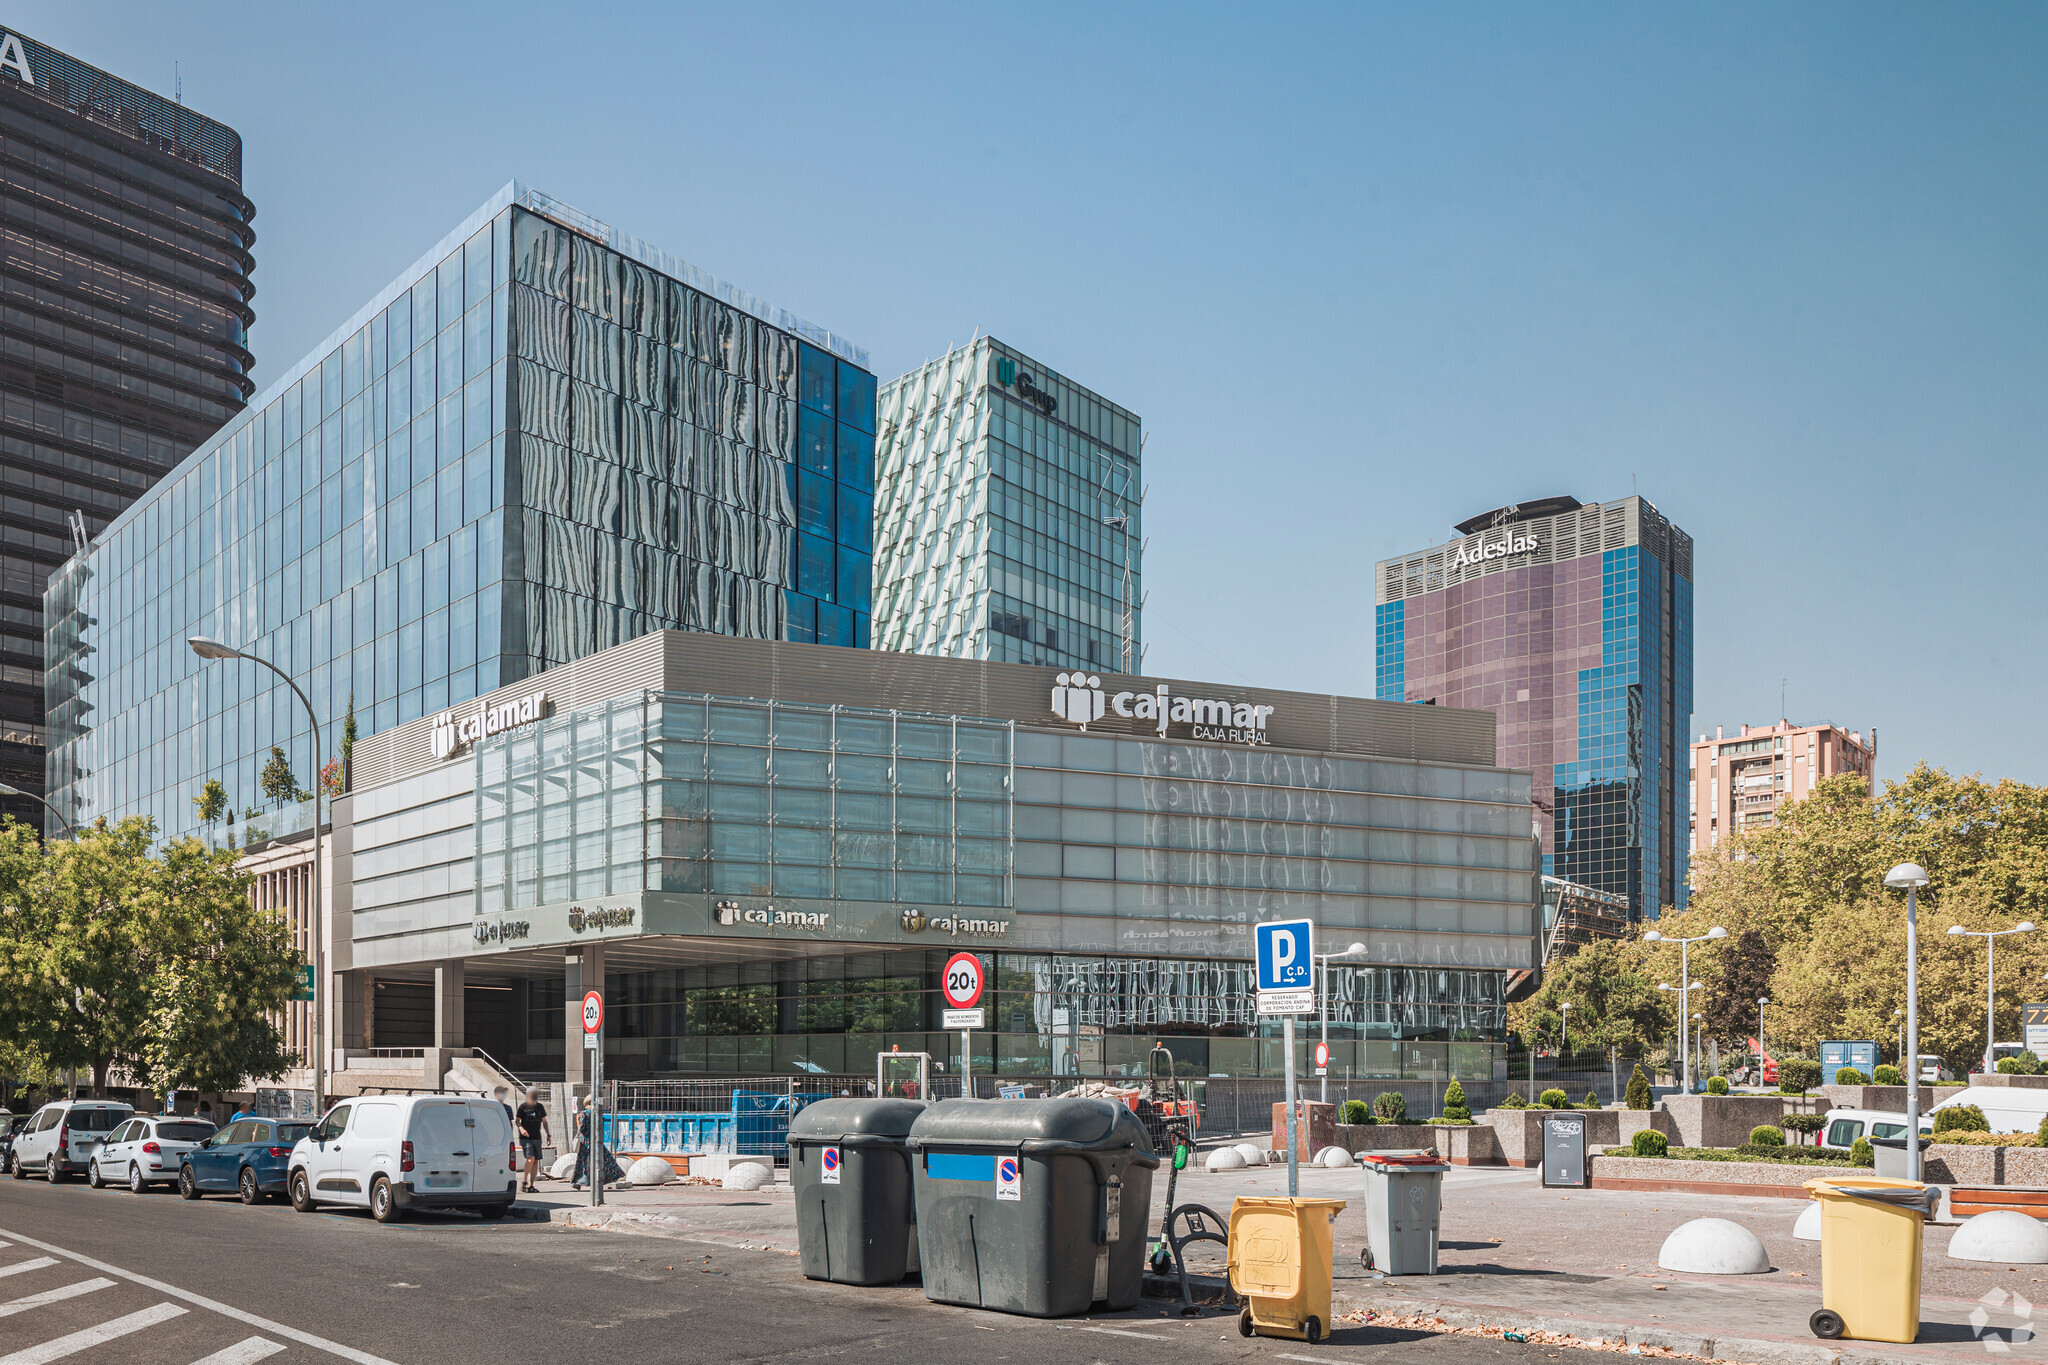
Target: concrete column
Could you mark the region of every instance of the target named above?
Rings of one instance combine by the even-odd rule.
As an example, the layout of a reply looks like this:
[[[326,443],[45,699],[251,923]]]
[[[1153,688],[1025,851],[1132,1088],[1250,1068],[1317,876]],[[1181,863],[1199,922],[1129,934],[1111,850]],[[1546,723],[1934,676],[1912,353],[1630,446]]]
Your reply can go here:
[[[459,958],[436,963],[434,972],[435,991],[433,1025],[433,1045],[425,1050],[423,1073],[426,1084],[436,1087],[446,1084],[445,1075],[451,1056],[466,1049],[464,1019],[465,963]]]
[[[588,1082],[581,1014],[581,998],[590,989],[603,989],[605,973],[603,945],[592,944],[564,952],[564,1082],[573,1087],[585,1087]]]

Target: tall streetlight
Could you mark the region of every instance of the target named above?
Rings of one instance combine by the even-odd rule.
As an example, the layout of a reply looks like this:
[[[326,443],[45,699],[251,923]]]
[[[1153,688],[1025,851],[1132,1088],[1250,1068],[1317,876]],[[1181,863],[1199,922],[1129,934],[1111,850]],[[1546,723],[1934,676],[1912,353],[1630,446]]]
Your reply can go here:
[[[1768,997],[1757,997],[1758,1015],[1758,1028],[1756,1038],[1758,1062],[1757,1071],[1757,1082],[1760,1088],[1764,1083],[1765,1049],[1764,1020],[1764,1007],[1770,1003]]]
[[[1894,1015],[1898,1058],[1902,1071],[1906,1062],[1904,1050],[1904,1013],[1903,1008],[1895,1008]]]
[[[76,826],[68,820],[52,805],[42,797],[22,790],[8,784],[0,783],[0,796],[8,796],[25,797],[38,802],[62,825],[76,833]]]
[[[1958,925],[1952,925],[1947,932],[1951,936],[1983,937],[1987,943],[1987,1028],[1985,1050],[1983,1056],[1985,1075],[1995,1072],[1995,998],[1994,991],[1995,941],[1998,936],[2031,932],[2036,928],[2031,922],[2023,921],[2015,927],[1999,931],[1970,931]]]
[[[1572,1007],[1571,1002],[1560,1002],[1559,1006],[1560,1018],[1560,1036],[1561,1040],[1560,1059],[1568,1063],[1569,1050],[1568,1031],[1568,1012]]]
[[[1930,883],[1924,867],[1914,863],[1903,863],[1893,867],[1883,880],[1887,888],[1907,890],[1907,925],[1905,1042],[1909,1064],[1906,1071],[1906,1148],[1908,1156],[1907,1178],[1918,1181],[1921,1175],[1919,1135],[1919,1081],[1917,1001],[1917,889]]]
[[[1725,939],[1728,933],[1723,926],[1714,926],[1704,935],[1680,939],[1669,939],[1654,929],[1644,935],[1645,942],[1673,942],[1681,946],[1681,992],[1688,991],[1693,988],[1689,980],[1689,947],[1691,943]],[[1690,1040],[1689,1033],[1685,1026],[1685,1010],[1680,1013],[1682,1061],[1682,1093],[1691,1094]]]
[[[1679,996],[1677,1021],[1679,1028],[1681,1048],[1681,1093],[1691,1094],[1690,1027],[1687,1017],[1690,1003],[1690,992],[1702,988],[1705,983],[1690,983],[1681,987],[1674,987],[1667,982],[1659,982],[1658,990],[1665,992],[1673,992]]]
[[[324,1029],[321,1024],[329,992],[324,970],[324,909],[320,895],[322,838],[320,756],[324,751],[318,718],[306,694],[290,676],[265,659],[239,651],[207,637],[194,635],[187,640],[194,653],[204,660],[245,660],[269,669],[286,683],[304,707],[312,726],[314,741],[314,793],[313,854],[310,885],[314,955],[314,998],[310,1012],[313,1061],[314,1114],[324,1113]]]
[[[1321,1040],[1327,1051],[1329,1019],[1329,963],[1334,958],[1344,958],[1366,953],[1366,946],[1361,942],[1353,942],[1343,952],[1320,954],[1322,991],[1321,1010]],[[1327,1103],[1328,1077],[1328,1067],[1322,1068],[1320,1100]]]
[[[1700,1068],[1704,1071],[1705,1065],[1703,1026],[1703,1013],[1695,1012],[1692,1017],[1695,1034],[1694,1043],[1694,1051],[1700,1058]]]

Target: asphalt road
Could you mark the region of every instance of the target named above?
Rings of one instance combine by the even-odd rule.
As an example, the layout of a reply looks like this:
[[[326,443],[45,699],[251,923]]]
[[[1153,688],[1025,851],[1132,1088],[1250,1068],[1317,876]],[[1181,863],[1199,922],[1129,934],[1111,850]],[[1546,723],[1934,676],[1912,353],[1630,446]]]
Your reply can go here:
[[[125,1365],[236,1365],[256,1361],[355,1361],[363,1365],[512,1360],[741,1361],[847,1357],[906,1365],[1092,1365],[1096,1362],[1327,1361],[1335,1365],[1432,1365],[1501,1360],[1528,1365],[1587,1353],[1423,1333],[1350,1327],[1322,1345],[1239,1337],[1232,1316],[1179,1319],[1150,1301],[1131,1313],[1052,1322],[932,1305],[917,1288],[859,1289],[807,1282],[790,1254],[663,1238],[431,1215],[384,1227],[357,1213],[297,1214],[281,1203],[249,1208],[223,1196],[187,1204],[168,1191],[136,1197],[123,1190],[0,1180],[0,1365],[118,1361]]]

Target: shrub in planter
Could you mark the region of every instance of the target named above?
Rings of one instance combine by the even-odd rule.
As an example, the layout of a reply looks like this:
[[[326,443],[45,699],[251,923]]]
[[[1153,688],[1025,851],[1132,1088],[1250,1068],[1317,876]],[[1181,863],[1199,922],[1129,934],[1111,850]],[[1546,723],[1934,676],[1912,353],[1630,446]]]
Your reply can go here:
[[[1452,1123],[1470,1123],[1471,1113],[1466,1103],[1465,1093],[1460,1083],[1453,1080],[1444,1093],[1441,1121]]]
[[[1777,1071],[1780,1081],[1780,1090],[1782,1094],[1798,1096],[1802,1095],[1819,1083],[1821,1071],[1818,1061],[1802,1058],[1790,1058],[1779,1061]]]
[[[1529,1106],[1528,1102],[1519,1092],[1511,1091],[1500,1103],[1498,1108],[1513,1110],[1526,1110]]]
[[[1389,1091],[1378,1094],[1373,1103],[1373,1109],[1380,1121],[1390,1124],[1401,1124],[1406,1118],[1406,1099],[1400,1092]]]
[[[1841,1066],[1835,1074],[1834,1081],[1835,1085],[1864,1085],[1866,1081],[1862,1073],[1858,1068],[1851,1066]]]
[[[1538,1101],[1540,1106],[1551,1109],[1564,1109],[1570,1107],[1570,1102],[1566,1092],[1557,1088],[1548,1088],[1541,1093]]]
[[[1851,1146],[1850,1157],[1854,1165],[1861,1167],[1874,1167],[1874,1151],[1868,1139],[1858,1137]]]
[[[1346,1100],[1341,1107],[1341,1122],[1347,1125],[1372,1125],[1373,1119],[1370,1107],[1364,1100]]]
[[[1805,1136],[1810,1136],[1825,1126],[1825,1116],[1816,1114],[1787,1114],[1781,1121],[1780,1125],[1783,1129]]]
[[[2048,1148],[2048,1116],[2045,1116],[2037,1133],[2037,1145]]]
[[[1631,1153],[1637,1157],[1664,1157],[1668,1154],[1669,1142],[1665,1134],[1650,1128],[1636,1132],[1631,1141]]]
[[[1785,1144],[1784,1132],[1774,1125],[1757,1125],[1750,1133],[1748,1146],[1782,1148]]]
[[[1596,1110],[1603,1107],[1595,1091],[1589,1090],[1579,1106],[1589,1110]]]
[[[1935,1111],[1932,1132],[1938,1134],[1953,1131],[1989,1132],[1989,1124],[1981,1109],[1974,1105],[1954,1105]]]
[[[1710,1095],[1723,1096],[1730,1094],[1730,1086],[1725,1077],[1713,1076],[1706,1082],[1705,1093]]]
[[[1625,1091],[1625,1104],[1630,1110],[1643,1111],[1650,1109],[1652,1097],[1650,1081],[1639,1062],[1634,1068],[1631,1079]]]
[[[1473,1126],[1474,1122],[1469,1116],[1460,1118],[1452,1117],[1447,1114],[1441,1114],[1432,1117],[1429,1122],[1434,1125],[1443,1126]]]
[[[1873,1083],[1877,1085],[1894,1086],[1903,1085],[1903,1074],[1898,1067],[1887,1064],[1880,1064],[1874,1068],[1873,1077]]]
[[[2041,1075],[2042,1063],[2032,1052],[2025,1052],[2015,1056],[1998,1059],[1996,1070],[2000,1074]]]

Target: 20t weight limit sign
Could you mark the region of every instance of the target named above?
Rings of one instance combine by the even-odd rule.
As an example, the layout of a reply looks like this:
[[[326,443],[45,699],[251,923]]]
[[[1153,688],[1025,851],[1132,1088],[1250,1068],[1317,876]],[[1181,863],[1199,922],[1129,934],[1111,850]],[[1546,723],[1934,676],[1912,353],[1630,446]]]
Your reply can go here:
[[[595,1036],[601,1031],[604,1009],[602,995],[593,989],[582,998],[581,1013],[583,1029],[586,1035]]]
[[[980,959],[973,953],[961,952],[952,956],[946,963],[942,980],[942,989],[946,1005],[953,1009],[971,1009],[979,1004],[984,988],[984,972]]]

